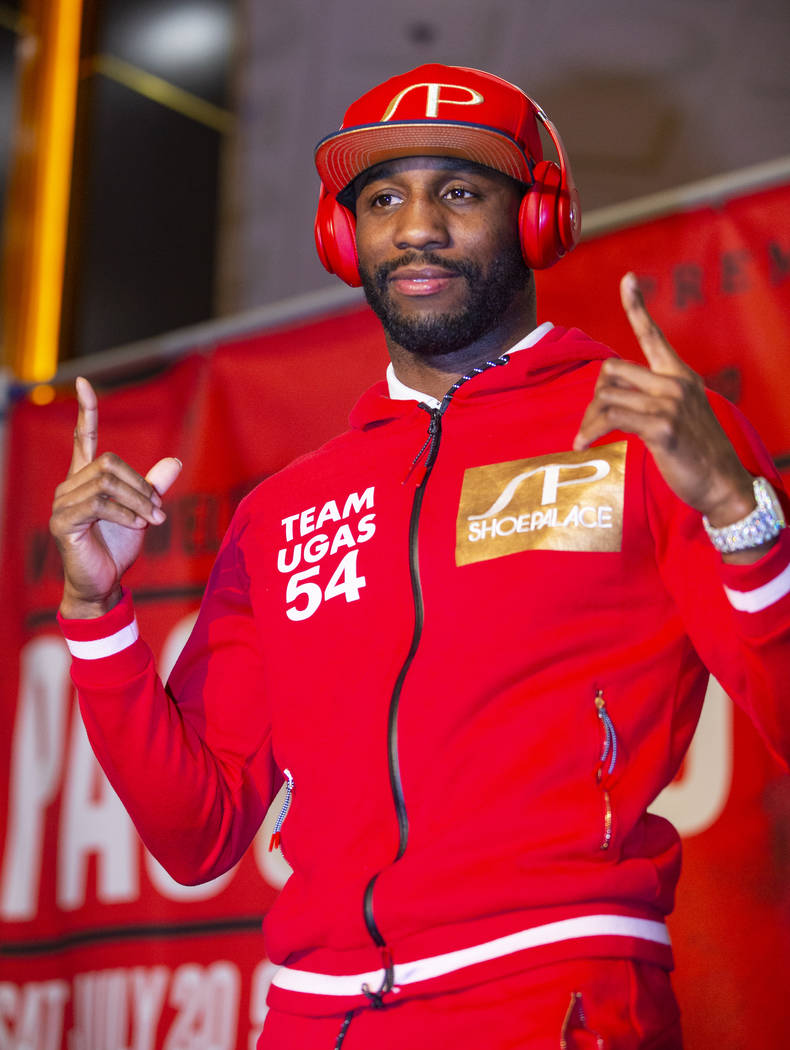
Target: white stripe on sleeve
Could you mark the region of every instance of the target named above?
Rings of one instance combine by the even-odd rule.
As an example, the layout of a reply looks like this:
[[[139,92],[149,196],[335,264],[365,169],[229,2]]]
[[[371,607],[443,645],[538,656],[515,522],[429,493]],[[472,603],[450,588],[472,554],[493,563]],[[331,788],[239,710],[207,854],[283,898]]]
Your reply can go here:
[[[766,584],[748,591],[734,590],[725,586],[725,592],[731,604],[736,610],[752,613],[761,611],[778,601],[790,592],[790,564],[780,574]]]
[[[88,660],[92,660],[114,655],[131,646],[139,638],[139,629],[136,618],[131,623],[115,633],[104,638],[87,641],[80,641],[66,638],[66,643],[73,657]]]

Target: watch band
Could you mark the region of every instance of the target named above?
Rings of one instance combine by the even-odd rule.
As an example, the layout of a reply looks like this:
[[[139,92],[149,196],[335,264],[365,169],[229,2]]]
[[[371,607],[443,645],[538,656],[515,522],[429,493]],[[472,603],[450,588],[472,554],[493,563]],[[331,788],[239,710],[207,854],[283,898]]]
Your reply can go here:
[[[753,482],[754,495],[757,505],[751,513],[742,519],[722,528],[716,528],[710,525],[707,517],[703,515],[703,525],[708,536],[715,548],[722,553],[733,553],[758,547],[776,537],[785,526],[786,522],[782,508],[774,490],[764,477],[756,477]]]

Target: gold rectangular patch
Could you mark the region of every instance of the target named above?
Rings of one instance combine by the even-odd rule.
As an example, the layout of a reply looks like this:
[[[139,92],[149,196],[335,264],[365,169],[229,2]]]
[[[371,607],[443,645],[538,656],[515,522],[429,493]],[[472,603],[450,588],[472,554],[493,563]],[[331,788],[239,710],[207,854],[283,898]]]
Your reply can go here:
[[[624,495],[625,465],[627,441],[576,451],[568,451],[526,459],[469,468],[465,471],[457,520],[456,564],[460,566],[527,550],[614,552],[621,550]]]

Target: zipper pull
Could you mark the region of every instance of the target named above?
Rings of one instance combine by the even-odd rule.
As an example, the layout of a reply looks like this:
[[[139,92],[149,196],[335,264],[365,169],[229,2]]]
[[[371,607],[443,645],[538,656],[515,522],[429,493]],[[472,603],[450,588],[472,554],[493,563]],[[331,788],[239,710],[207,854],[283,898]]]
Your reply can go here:
[[[399,990],[394,988],[394,963],[392,949],[385,944],[380,946],[380,950],[384,975],[381,986],[377,991],[373,991],[367,982],[362,984],[361,991],[367,997],[374,1009],[380,1009],[385,1007],[384,998],[389,992]]]
[[[424,479],[438,433],[440,415],[438,410],[431,408],[428,433],[425,441],[414,459],[402,481],[404,485],[411,479],[420,464],[420,468],[413,482],[418,487]],[[425,461],[421,462],[425,455]]]
[[[617,752],[618,746],[615,728],[606,706],[603,694],[603,690],[599,689],[596,694],[595,701],[598,717],[602,724],[604,731],[604,741],[597,771],[597,779],[599,783],[602,779],[604,774],[604,766],[609,758],[609,763],[606,773],[607,777],[613,772],[617,759]]]
[[[270,853],[276,849],[280,848],[281,840],[281,829],[290,806],[294,783],[293,777],[289,770],[287,768],[283,771],[286,778],[286,793],[281,810],[275,823],[274,829],[270,839],[269,847],[268,847]]]

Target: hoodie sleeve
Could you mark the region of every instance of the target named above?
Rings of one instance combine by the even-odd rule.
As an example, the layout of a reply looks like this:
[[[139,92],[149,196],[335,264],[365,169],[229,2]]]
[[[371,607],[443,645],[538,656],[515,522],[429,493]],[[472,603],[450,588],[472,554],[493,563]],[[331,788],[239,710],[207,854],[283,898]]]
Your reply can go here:
[[[72,656],[72,674],[87,732],[98,760],[130,814],[146,846],[178,882],[193,884],[210,880],[235,865],[254,836],[281,781],[271,756],[271,726],[265,699],[260,693],[262,653],[250,603],[248,582],[238,544],[239,523],[235,520],[223,543],[209,581],[196,624],[165,688],[158,678],[151,650],[140,636],[130,594],[105,616],[94,620],[59,620]]]
[[[647,511],[662,577],[673,595],[698,654],[732,699],[745,710],[765,740],[786,767],[790,764],[790,546],[790,528],[785,528],[772,548],[757,562],[743,566],[726,563],[712,546],[703,528],[701,515],[675,497],[660,474],[651,456],[647,453],[645,469]],[[711,394],[713,409],[732,441],[744,466],[755,476],[765,476],[777,490],[787,515],[790,505],[773,462],[748,421],[727,401]]]

